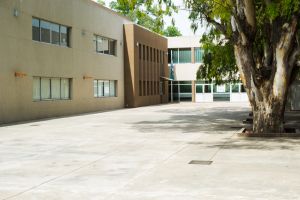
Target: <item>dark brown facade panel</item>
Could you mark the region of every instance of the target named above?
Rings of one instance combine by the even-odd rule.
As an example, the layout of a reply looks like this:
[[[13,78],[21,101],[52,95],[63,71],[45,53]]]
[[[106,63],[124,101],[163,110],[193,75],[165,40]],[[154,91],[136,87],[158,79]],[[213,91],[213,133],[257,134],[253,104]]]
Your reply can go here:
[[[132,89],[134,96],[131,98],[127,98],[131,101],[126,101],[127,107],[135,107],[142,106],[151,105],[168,102],[168,93],[164,93],[162,96],[160,91],[168,89],[165,86],[167,84],[161,77],[162,74],[167,75],[168,71],[167,63],[164,63],[164,54],[167,50],[167,39],[149,31],[137,25],[130,24],[125,26],[125,31],[127,26],[133,27],[134,32],[131,36],[127,35],[126,37],[132,37],[133,45],[136,50],[130,50],[127,45],[123,48],[128,52],[125,54],[136,62],[126,63],[130,65],[124,69],[136,72],[131,74],[131,76],[137,76],[135,77],[126,77],[125,75],[125,80],[130,80]],[[160,85],[164,85],[163,89],[161,89]],[[130,73],[126,73],[127,75]]]

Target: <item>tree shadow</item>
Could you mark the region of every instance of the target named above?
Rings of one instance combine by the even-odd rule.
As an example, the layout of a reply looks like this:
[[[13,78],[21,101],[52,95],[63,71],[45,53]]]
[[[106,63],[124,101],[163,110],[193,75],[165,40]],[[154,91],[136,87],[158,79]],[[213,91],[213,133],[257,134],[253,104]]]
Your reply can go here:
[[[264,150],[268,151],[275,150],[291,150],[289,151],[299,150],[300,146],[300,138],[246,138],[236,137],[234,138],[226,139],[226,138],[222,140],[219,142],[190,142],[187,144],[196,145],[200,145],[207,148],[217,148],[231,150]]]
[[[148,132],[155,132],[174,131],[184,133],[206,132],[207,133],[222,134],[222,132],[232,131],[237,130],[243,126],[242,121],[244,119],[248,116],[249,110],[247,109],[233,109],[222,107],[215,107],[211,110],[202,111],[195,109],[186,110],[178,109],[166,109],[156,112],[161,113],[168,113],[172,114],[168,119],[160,120],[154,120],[140,121],[136,123],[132,124],[133,128],[143,133]]]

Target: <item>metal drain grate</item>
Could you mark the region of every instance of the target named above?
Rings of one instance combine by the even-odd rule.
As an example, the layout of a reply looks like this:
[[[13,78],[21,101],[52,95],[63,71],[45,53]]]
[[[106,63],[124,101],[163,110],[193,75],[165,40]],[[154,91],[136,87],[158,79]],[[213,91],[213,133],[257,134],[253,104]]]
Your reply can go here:
[[[193,160],[191,161],[187,164],[191,164],[206,165],[211,165],[213,161],[209,161],[197,160]]]

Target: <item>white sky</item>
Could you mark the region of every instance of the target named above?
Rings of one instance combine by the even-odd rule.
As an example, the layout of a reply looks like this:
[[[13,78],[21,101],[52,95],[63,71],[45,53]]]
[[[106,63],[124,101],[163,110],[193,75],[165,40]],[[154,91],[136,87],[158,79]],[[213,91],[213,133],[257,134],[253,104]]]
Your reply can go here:
[[[178,13],[174,13],[173,16],[171,17],[165,17],[165,23],[166,21],[165,27],[172,24],[171,23],[172,17],[176,20],[175,21],[176,25],[184,37],[185,36],[189,36],[196,35],[200,36],[205,31],[205,27],[199,27],[198,31],[194,34],[190,27],[191,26],[191,22],[188,18],[189,14],[189,12],[185,10],[179,10]],[[174,0],[174,4],[181,7],[182,8],[184,8],[184,5],[183,0]],[[105,0],[106,6],[108,7],[110,2],[113,0]],[[97,0],[93,0],[95,1]]]

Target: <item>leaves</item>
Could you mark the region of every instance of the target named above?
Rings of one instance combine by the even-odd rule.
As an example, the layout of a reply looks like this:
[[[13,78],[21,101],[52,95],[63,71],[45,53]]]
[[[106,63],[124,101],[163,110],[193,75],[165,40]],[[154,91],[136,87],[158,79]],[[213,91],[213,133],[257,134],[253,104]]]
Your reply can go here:
[[[224,38],[218,30],[213,29],[207,34],[203,35],[201,42],[204,53],[203,60],[204,64],[199,67],[197,74],[197,79],[208,80],[210,81],[215,80],[218,85],[225,82],[237,82],[239,77],[236,76],[238,70],[235,61],[233,46],[231,45],[229,41]]]
[[[164,16],[171,16],[172,12],[177,12],[177,8],[172,2],[172,0],[115,0],[110,3],[110,8],[128,17],[133,21],[140,25],[145,27],[157,33],[162,34],[164,33]]]
[[[192,27],[195,31],[206,20],[207,25],[212,31],[203,36],[201,41],[205,50],[204,55],[204,64],[197,74],[199,78],[215,79],[218,80],[230,78],[232,73],[237,71],[235,64],[234,56],[233,45],[237,37],[235,34],[238,31],[243,34],[249,36],[248,32],[249,28],[240,29],[240,27],[242,22],[232,21],[232,18],[236,19],[237,15],[237,10],[240,9],[240,5],[237,6],[235,1],[223,0],[186,0],[186,5],[191,11],[189,18],[192,20]],[[266,52],[272,50],[272,43],[276,43],[279,38],[276,34],[282,28],[284,23],[288,23],[292,16],[300,17],[300,0],[253,0],[255,8],[255,30],[251,30],[255,34],[251,35],[251,46],[257,69],[255,69],[257,72],[270,70],[273,53],[266,54]],[[262,77],[267,79],[271,77],[262,75]],[[265,67],[266,69],[261,70],[260,67]]]

